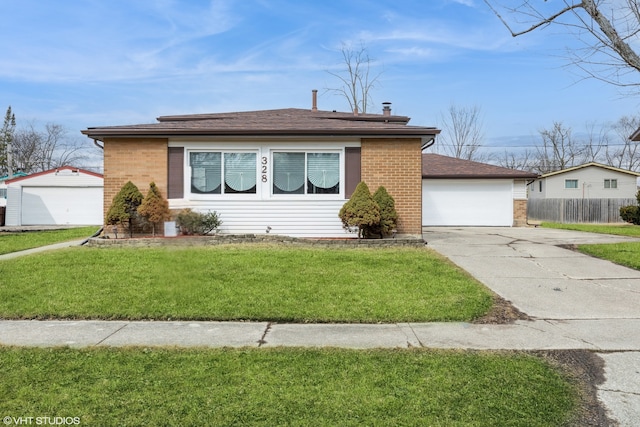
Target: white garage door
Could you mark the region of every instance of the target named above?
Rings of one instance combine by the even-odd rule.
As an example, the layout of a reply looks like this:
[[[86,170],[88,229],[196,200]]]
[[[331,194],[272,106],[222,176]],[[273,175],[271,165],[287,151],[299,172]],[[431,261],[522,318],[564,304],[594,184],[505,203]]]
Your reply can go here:
[[[423,225],[428,226],[513,226],[513,180],[450,180],[424,179],[423,184],[423,196],[422,205]]]
[[[102,188],[96,187],[22,187],[22,225],[97,225],[102,224],[103,212],[103,205]]]

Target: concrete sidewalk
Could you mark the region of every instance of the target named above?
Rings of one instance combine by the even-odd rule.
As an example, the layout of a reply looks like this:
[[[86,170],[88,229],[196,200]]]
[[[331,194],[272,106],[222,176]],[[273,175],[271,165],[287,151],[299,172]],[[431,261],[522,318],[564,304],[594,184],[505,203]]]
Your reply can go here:
[[[81,240],[76,240],[59,243],[25,250],[16,252],[12,252],[7,254],[0,255],[0,261],[10,259],[12,259],[32,254],[48,251],[70,247],[75,246],[79,246],[83,244],[87,239],[83,239]]]
[[[261,322],[91,321],[0,321],[0,344],[19,346],[61,346],[82,347],[105,346],[258,347],[296,346],[363,348],[410,348],[415,347],[448,349],[509,350],[550,350],[583,349],[598,351],[640,351],[640,319],[613,319],[605,321],[584,320],[562,321],[519,321],[512,325],[492,325],[460,323],[339,324],[285,324]]]

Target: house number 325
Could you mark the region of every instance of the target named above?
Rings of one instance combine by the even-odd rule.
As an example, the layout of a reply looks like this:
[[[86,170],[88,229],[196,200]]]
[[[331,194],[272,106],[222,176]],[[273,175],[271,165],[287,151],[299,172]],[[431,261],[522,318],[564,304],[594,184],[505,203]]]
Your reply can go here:
[[[267,182],[268,178],[267,167],[268,162],[268,158],[266,157],[262,157],[261,160],[261,178],[262,182]]]

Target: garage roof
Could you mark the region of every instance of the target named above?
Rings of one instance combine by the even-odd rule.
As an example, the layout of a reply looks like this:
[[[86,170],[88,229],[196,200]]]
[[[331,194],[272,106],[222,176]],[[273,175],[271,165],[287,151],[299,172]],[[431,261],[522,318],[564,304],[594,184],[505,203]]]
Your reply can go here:
[[[422,154],[422,178],[458,179],[480,178],[485,179],[503,179],[508,178],[517,179],[536,179],[539,175],[535,173],[507,168],[489,164],[450,157],[432,153]]]

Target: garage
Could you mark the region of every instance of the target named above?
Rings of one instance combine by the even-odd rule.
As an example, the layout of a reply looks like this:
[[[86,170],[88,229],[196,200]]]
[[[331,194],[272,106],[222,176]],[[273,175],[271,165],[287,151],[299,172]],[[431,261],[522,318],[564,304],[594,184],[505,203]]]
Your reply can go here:
[[[22,186],[22,225],[96,225],[102,223],[102,189],[94,187],[26,187]]]
[[[536,178],[538,174],[431,153],[422,154],[422,226],[516,226],[525,225],[527,221],[526,206],[527,193],[526,188],[527,183]]]
[[[471,180],[467,179],[455,180],[446,180],[423,180],[422,191],[422,201],[423,225],[436,226],[513,226],[513,180]]]
[[[5,225],[10,226],[43,225],[99,225],[103,223],[103,176],[100,174],[67,166],[62,167],[17,178],[7,181],[7,204],[5,218]]]

